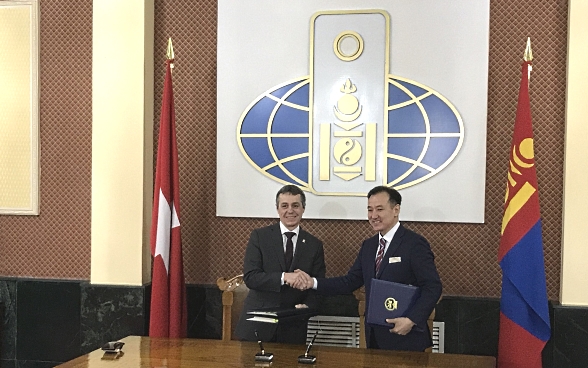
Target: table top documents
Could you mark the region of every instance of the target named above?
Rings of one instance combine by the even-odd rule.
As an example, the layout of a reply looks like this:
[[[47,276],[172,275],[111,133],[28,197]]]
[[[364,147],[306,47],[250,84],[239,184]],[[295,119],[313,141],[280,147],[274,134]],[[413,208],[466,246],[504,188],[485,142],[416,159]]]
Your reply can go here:
[[[269,323],[307,323],[308,319],[319,314],[315,309],[307,308],[281,308],[263,308],[246,312],[249,316],[246,320]]]
[[[254,356],[260,351],[258,343],[233,341],[225,342],[218,340],[155,338],[130,336],[120,340],[125,343],[122,350],[124,354],[106,354],[100,349],[58,366],[60,368],[107,367],[111,368],[124,367],[200,367],[204,368],[239,367],[334,367],[410,367],[495,368],[495,357],[412,352],[401,352],[352,348],[320,346],[313,346],[310,354],[317,356],[316,363],[311,365],[298,364],[297,357],[305,352],[307,346],[270,343],[264,344],[265,351],[275,354],[272,363],[256,362]]]

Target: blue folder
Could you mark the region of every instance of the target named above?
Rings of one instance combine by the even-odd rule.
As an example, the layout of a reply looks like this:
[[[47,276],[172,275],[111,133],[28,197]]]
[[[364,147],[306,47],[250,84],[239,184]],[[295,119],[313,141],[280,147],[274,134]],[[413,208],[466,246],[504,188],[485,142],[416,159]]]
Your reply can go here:
[[[407,311],[411,308],[420,295],[420,288],[415,286],[398,283],[377,279],[371,279],[371,288],[369,298],[369,304],[366,319],[366,323],[374,325],[378,325],[392,328],[393,326],[385,321],[387,319],[406,316]]]

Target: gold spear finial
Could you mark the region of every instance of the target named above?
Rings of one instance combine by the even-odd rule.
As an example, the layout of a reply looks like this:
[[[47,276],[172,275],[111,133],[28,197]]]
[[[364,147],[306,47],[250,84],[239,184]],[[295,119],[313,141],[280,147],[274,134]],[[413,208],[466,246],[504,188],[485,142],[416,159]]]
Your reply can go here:
[[[170,68],[173,73],[174,63],[174,54],[172,42],[171,36],[168,40],[167,53],[167,58],[170,62]]]
[[[173,60],[174,58],[174,54],[172,42],[171,36],[168,40],[167,53],[167,59],[169,60]]]
[[[533,59],[530,37],[528,37],[527,40],[526,48],[525,50],[523,59],[526,61],[532,61]]]

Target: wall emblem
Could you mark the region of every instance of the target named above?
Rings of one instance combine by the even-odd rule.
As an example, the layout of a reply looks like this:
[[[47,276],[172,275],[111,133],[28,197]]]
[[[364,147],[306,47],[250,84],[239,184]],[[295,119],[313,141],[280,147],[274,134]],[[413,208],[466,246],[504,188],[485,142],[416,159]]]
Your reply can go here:
[[[272,87],[253,101],[242,114],[237,129],[237,140],[241,151],[250,164],[261,173],[282,184],[294,184],[318,195],[340,195],[363,196],[375,185],[385,185],[400,189],[412,186],[431,178],[449,165],[461,149],[464,138],[463,122],[457,109],[441,94],[423,84],[390,73],[390,18],[387,12],[377,10],[320,12],[313,15],[310,28],[310,74]]]

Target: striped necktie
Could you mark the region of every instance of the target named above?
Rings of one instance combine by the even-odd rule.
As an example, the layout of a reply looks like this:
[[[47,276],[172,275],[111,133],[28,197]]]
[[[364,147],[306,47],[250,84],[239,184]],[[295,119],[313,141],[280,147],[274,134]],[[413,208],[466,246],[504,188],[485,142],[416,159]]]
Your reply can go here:
[[[384,251],[386,244],[386,240],[383,238],[381,238],[379,247],[376,258],[375,267],[375,274],[377,275],[379,271],[382,260],[384,255]]]

